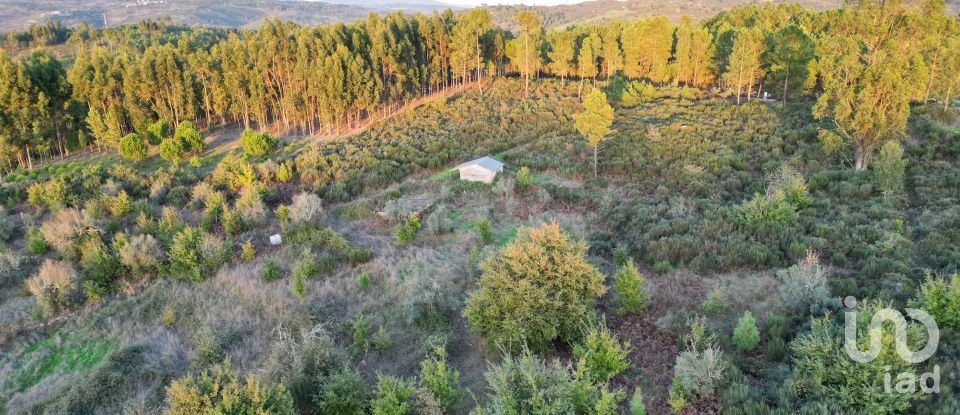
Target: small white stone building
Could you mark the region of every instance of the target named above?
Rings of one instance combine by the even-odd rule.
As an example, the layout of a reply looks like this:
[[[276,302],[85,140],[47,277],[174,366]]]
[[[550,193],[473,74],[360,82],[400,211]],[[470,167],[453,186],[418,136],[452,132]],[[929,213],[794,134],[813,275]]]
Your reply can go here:
[[[492,183],[498,173],[503,171],[504,164],[488,156],[486,156],[478,159],[463,163],[454,168],[459,171],[460,180],[488,183]]]

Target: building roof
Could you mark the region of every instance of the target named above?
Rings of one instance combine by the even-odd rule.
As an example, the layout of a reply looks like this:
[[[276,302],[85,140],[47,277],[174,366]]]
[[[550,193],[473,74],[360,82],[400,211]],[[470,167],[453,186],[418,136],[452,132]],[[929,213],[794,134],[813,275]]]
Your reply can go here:
[[[478,166],[490,171],[495,172],[503,171],[502,170],[505,164],[488,156],[484,157],[467,162],[461,164],[455,167],[455,169],[460,169],[471,166]]]

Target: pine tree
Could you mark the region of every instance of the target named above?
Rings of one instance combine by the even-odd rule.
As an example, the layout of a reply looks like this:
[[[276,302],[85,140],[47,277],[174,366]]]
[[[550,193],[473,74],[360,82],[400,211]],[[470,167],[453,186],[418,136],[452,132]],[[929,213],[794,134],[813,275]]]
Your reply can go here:
[[[735,90],[739,105],[743,90],[746,87],[748,102],[751,98],[754,85],[761,76],[761,57],[765,50],[763,34],[757,29],[738,29],[734,36],[733,47],[726,70],[723,77],[727,87]]]
[[[606,95],[598,89],[593,89],[588,93],[584,103],[584,111],[573,116],[575,123],[575,127],[593,149],[594,161],[593,165],[594,175],[596,178],[598,172],[597,161],[598,148],[601,142],[606,139],[610,132],[614,114],[613,109],[607,102]]]
[[[540,35],[541,27],[541,17],[534,11],[525,10],[517,13],[515,19],[519,26],[523,39],[522,51],[523,50],[521,73],[524,78],[524,91],[525,97],[529,97],[529,82],[531,73],[538,70],[539,66]]]

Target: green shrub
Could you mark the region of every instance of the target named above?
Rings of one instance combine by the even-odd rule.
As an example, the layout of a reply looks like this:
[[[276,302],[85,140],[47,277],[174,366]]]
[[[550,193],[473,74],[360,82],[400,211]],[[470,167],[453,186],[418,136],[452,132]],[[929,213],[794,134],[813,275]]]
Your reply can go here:
[[[44,182],[39,182],[31,184],[27,189],[27,199],[30,204],[39,207],[44,207],[53,209],[65,207],[67,199],[67,189],[66,184],[61,177]]]
[[[201,154],[205,148],[205,143],[203,138],[193,123],[189,121],[182,121],[176,128],[174,135],[174,139],[177,140],[185,151],[195,155]]]
[[[784,339],[778,337],[776,338],[772,338],[765,343],[763,350],[764,354],[769,360],[774,361],[778,361],[782,360],[785,356],[787,351],[787,347]]]
[[[371,341],[371,346],[375,351],[379,353],[383,353],[388,350],[392,346],[392,342],[391,338],[389,334],[385,329],[383,325],[380,325],[378,331],[373,337]]]
[[[256,253],[253,245],[251,240],[248,240],[241,245],[241,259],[248,262],[253,260]]]
[[[307,276],[302,272],[298,273],[293,273],[290,280],[291,282],[291,292],[295,297],[299,298],[303,298],[306,293],[306,282]]]
[[[833,404],[851,413],[891,414],[907,411],[913,403],[923,397],[921,390],[905,393],[885,393],[883,384],[885,373],[896,373],[895,378],[909,374],[919,380],[919,367],[903,360],[897,353],[895,330],[892,324],[882,325],[880,353],[876,359],[865,363],[854,361],[845,350],[844,323],[834,322],[827,317],[812,319],[810,331],[801,334],[791,345],[794,365],[793,382],[804,386],[808,401]],[[877,301],[867,300],[860,303],[856,311],[857,343],[858,350],[868,350],[873,337],[866,335],[871,320],[878,310],[887,306]],[[925,342],[924,329],[921,324],[908,320],[907,329],[907,347],[911,350],[920,350]]]
[[[357,287],[360,291],[364,291],[369,286],[370,282],[370,278],[368,274],[366,273],[362,273],[358,276],[357,281]]]
[[[371,402],[371,411],[373,415],[405,415],[413,413],[413,400],[415,389],[412,382],[408,380],[391,376],[378,376],[377,385],[374,397]]]
[[[627,359],[630,349],[629,343],[621,345],[616,336],[605,327],[589,329],[582,342],[574,347],[574,357],[583,364],[590,378],[596,382],[605,382],[630,367]]]
[[[643,396],[640,387],[636,387],[631,399],[629,403],[630,415],[645,415],[645,405],[643,401]]]
[[[413,240],[417,232],[421,229],[421,224],[417,213],[413,212],[396,226],[395,235],[396,241],[400,244],[405,244]]]
[[[534,350],[545,350],[552,341],[558,338],[570,341],[578,338],[581,324],[593,315],[595,302],[605,291],[604,276],[585,260],[587,245],[582,241],[573,241],[555,222],[535,228],[522,228],[515,240],[479,265],[483,273],[479,282],[479,289],[469,295],[464,312],[472,330],[481,335],[491,344],[498,344],[509,350],[518,351],[525,345]]]
[[[644,277],[639,273],[634,265],[632,260],[627,260],[620,268],[613,277],[614,281],[614,292],[617,304],[617,313],[621,315],[628,314],[636,314],[643,310],[649,304],[649,295],[644,288]]]
[[[746,351],[753,350],[759,343],[759,331],[757,327],[756,322],[750,311],[746,311],[739,319],[733,333],[733,343],[741,350]]]
[[[260,133],[250,129],[246,129],[241,134],[240,139],[241,145],[245,154],[252,157],[261,157],[273,151],[277,145],[276,139],[266,132]]]
[[[362,355],[368,351],[370,344],[370,327],[367,318],[361,314],[362,315],[357,316],[352,323],[352,341],[351,350],[353,355],[356,356]]]
[[[491,366],[485,375],[490,392],[486,400],[485,413],[502,414],[573,414],[577,415],[612,414],[611,407],[615,408],[623,398],[622,392],[608,390],[602,386],[591,383],[586,377],[583,366],[573,372],[556,361],[547,364],[537,356],[525,351],[519,356],[505,356],[499,365]]]
[[[28,252],[34,255],[39,256],[45,254],[50,248],[39,229],[33,228],[28,232],[27,247]]]
[[[201,252],[201,232],[189,226],[182,229],[173,239],[169,253],[169,270],[173,278],[183,281],[187,281],[198,282],[204,280],[203,266]]]
[[[318,271],[318,266],[312,255],[309,251],[305,251],[301,258],[295,265],[292,272],[293,278],[302,278],[304,281],[317,275]]]
[[[110,211],[113,217],[117,218],[121,218],[130,213],[133,209],[133,205],[128,194],[124,191],[120,191],[110,202]]]
[[[240,381],[233,371],[228,360],[223,366],[218,366],[197,376],[190,376],[174,381],[167,390],[167,415],[193,415],[203,413],[219,413],[293,415],[295,411],[292,397],[282,385],[263,385],[252,376],[248,376],[245,381]]]
[[[937,278],[929,274],[919,288],[915,299],[911,301],[911,307],[924,310],[931,315],[940,327],[960,328],[960,274],[955,274],[946,278]]]
[[[173,138],[167,138],[159,143],[159,152],[161,157],[175,166],[179,165],[181,163],[186,152],[183,145],[180,141]]]
[[[148,153],[148,148],[142,137],[138,134],[132,133],[122,138],[119,143],[118,150],[119,154],[125,159],[136,162],[146,158]]]
[[[727,309],[727,292],[721,287],[716,287],[708,293],[706,298],[703,302],[700,307],[704,314],[711,316],[715,316]]]
[[[759,232],[763,232],[772,229],[780,229],[788,227],[794,224],[799,217],[795,206],[787,201],[785,192],[778,191],[773,194],[765,196],[758,193],[750,200],[744,203],[738,211],[741,224],[748,229]]]
[[[281,269],[273,259],[269,259],[264,261],[262,271],[262,279],[266,282],[270,282],[278,280],[281,276]]]
[[[523,192],[527,191],[532,183],[532,176],[528,167],[524,166],[519,169],[516,174],[516,188],[518,192]]]
[[[903,149],[898,141],[890,140],[883,144],[877,156],[872,164],[876,181],[879,188],[885,194],[898,193],[903,187],[903,177],[907,162],[903,157],[904,153]]]
[[[493,239],[493,234],[491,226],[488,219],[484,218],[476,223],[476,229],[479,236],[482,244],[486,245],[491,243]]]
[[[431,353],[420,365],[419,385],[430,393],[446,414],[452,412],[460,404],[464,392],[460,389],[459,382],[460,372],[447,366],[446,360],[447,354],[445,346],[435,346]]]
[[[280,164],[277,171],[276,177],[278,182],[282,183],[286,183],[293,179],[293,168],[289,162],[285,162]]]
[[[163,120],[159,120],[154,123],[150,124],[147,128],[146,134],[147,140],[151,145],[158,145],[165,139],[171,136],[171,129],[168,123]]]
[[[315,400],[318,414],[363,415],[367,414],[369,397],[368,386],[361,376],[354,371],[344,368],[344,369],[325,378],[321,382]]]

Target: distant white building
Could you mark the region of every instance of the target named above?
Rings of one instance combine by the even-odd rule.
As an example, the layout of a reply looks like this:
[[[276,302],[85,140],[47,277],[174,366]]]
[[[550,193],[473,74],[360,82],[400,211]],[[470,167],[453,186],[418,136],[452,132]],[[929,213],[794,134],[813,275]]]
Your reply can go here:
[[[502,172],[504,167],[503,163],[487,156],[478,159],[463,163],[454,168],[459,171],[461,181],[462,180],[487,183],[492,183],[496,177],[497,173]]]

